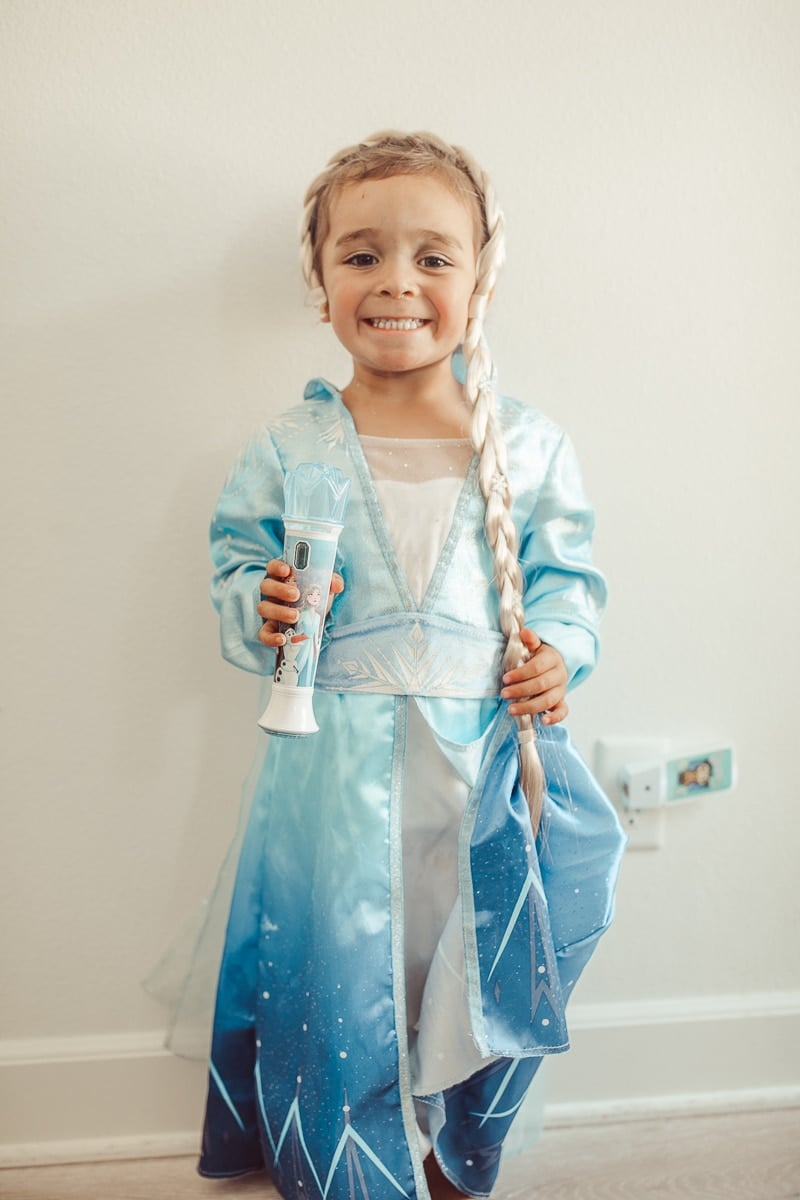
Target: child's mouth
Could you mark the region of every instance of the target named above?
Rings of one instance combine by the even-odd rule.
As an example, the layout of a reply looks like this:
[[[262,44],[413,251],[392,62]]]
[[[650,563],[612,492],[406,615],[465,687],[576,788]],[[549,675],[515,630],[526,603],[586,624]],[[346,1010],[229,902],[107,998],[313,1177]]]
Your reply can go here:
[[[399,319],[389,318],[367,318],[365,322],[373,328],[384,330],[391,330],[412,331],[421,328],[428,323],[426,320],[414,318]]]

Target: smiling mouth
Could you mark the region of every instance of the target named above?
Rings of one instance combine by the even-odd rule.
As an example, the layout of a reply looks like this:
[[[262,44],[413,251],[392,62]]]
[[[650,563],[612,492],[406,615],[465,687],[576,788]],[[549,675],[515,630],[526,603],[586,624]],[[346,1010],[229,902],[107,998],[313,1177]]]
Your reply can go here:
[[[367,318],[366,322],[370,327],[383,330],[388,330],[411,331],[419,329],[429,323],[426,320],[414,318],[401,319],[383,318]]]

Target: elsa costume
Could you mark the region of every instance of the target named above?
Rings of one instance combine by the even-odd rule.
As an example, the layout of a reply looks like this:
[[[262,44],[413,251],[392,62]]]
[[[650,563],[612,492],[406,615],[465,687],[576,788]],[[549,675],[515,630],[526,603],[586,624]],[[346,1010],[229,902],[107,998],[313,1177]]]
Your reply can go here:
[[[320,732],[307,738],[267,737],[246,786],[247,805],[218,980],[200,1172],[222,1178],[266,1167],[282,1194],[292,1200],[428,1198],[422,1157],[433,1151],[445,1175],[464,1193],[486,1197],[495,1181],[504,1139],[542,1057],[568,1049],[565,1003],[612,914],[613,894],[624,841],[616,816],[560,725],[537,730],[547,792],[537,838],[519,785],[516,725],[498,695],[504,646],[476,463],[468,443],[360,438],[337,389],[317,379],[306,386],[305,401],[270,424],[246,446],[220,497],[212,522],[213,600],[220,613],[222,654],[247,671],[271,677],[275,656],[258,641],[260,585],[267,560],[282,556],[283,476],[303,461],[328,461],[353,481],[337,564],[346,584],[325,624],[313,702]],[[514,520],[519,532],[526,624],[561,653],[574,686],[593,669],[605,585],[589,556],[593,522],[569,442],[553,424],[524,404],[498,397],[498,417],[507,442]]]

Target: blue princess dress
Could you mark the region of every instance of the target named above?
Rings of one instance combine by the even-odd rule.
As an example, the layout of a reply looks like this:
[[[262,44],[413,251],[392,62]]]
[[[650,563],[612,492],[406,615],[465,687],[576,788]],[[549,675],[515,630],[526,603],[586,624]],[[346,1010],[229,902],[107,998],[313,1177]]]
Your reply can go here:
[[[314,703],[320,733],[304,738],[271,738],[251,780],[252,801],[240,853],[218,984],[200,1172],[223,1177],[266,1166],[286,1200],[378,1200],[429,1195],[421,1162],[431,1144],[444,1173],[466,1194],[488,1196],[497,1173],[503,1140],[542,1056],[568,1049],[564,1004],[609,919],[624,839],[613,810],[560,727],[538,730],[547,793],[539,836],[534,838],[519,783],[516,727],[498,696],[503,644],[475,461],[465,443],[396,442],[359,436],[336,388],[313,380],[300,404],[272,423],[247,446],[225,486],[212,522],[213,598],[220,612],[223,655],[245,670],[271,676],[274,656],[257,639],[259,586],[267,560],[282,555],[283,475],[303,461],[326,460],[352,478],[352,490],[337,561],[346,585],[325,625]],[[592,520],[569,444],[554,425],[523,404],[499,399],[524,575],[527,625],[561,652],[574,685],[592,669],[605,586],[590,560]]]

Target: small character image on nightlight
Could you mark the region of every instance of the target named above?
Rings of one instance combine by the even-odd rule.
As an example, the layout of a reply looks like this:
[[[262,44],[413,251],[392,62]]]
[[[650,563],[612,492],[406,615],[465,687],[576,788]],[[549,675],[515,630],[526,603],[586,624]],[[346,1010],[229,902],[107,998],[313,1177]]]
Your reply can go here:
[[[679,773],[678,781],[681,786],[697,789],[705,789],[710,786],[713,774],[713,765],[709,759],[703,759],[691,764]]]

